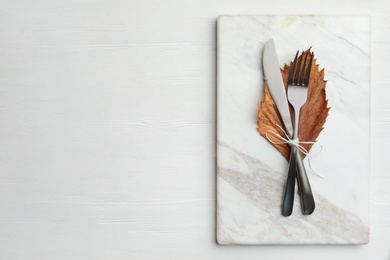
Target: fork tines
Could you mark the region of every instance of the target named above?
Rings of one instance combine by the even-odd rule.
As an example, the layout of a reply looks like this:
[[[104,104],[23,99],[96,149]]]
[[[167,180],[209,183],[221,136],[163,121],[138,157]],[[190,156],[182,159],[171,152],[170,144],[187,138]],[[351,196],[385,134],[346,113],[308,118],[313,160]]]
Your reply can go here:
[[[293,62],[288,80],[288,85],[298,85],[307,86],[309,81],[312,63],[313,58],[314,56],[314,52],[310,54],[310,59],[308,67],[306,70],[306,66],[307,60],[310,50],[308,50],[304,56],[305,51],[302,51],[302,53],[298,58],[299,52],[298,50],[297,52]],[[305,74],[306,71],[306,76]]]

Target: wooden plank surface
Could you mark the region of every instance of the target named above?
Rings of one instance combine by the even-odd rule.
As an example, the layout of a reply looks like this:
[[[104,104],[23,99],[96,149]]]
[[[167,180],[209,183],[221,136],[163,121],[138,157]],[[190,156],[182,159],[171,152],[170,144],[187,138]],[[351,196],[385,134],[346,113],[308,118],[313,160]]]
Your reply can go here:
[[[282,259],[289,257],[304,259],[390,259],[390,223],[390,182],[388,153],[390,124],[389,81],[390,22],[388,5],[384,0],[366,1],[313,1],[310,6],[303,1],[292,3],[286,0],[270,1],[195,1],[141,1],[109,0],[95,1],[1,0],[0,5],[0,259]],[[216,17],[221,14],[291,14],[295,13],[370,14],[372,18],[372,99],[371,232],[370,245],[358,247],[305,246],[295,247],[220,247],[215,242],[215,199],[216,67]]]

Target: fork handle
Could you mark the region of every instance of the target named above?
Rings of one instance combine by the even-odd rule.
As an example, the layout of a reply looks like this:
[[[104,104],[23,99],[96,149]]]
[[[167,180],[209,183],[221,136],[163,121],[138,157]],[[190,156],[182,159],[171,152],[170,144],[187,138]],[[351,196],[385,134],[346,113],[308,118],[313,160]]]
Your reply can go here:
[[[298,181],[300,189],[301,203],[302,212],[304,215],[308,215],[312,214],[315,208],[315,204],[313,195],[309,181],[307,174],[305,170],[302,157],[300,152],[297,148],[296,150],[297,160],[296,159],[297,164],[298,172],[297,170],[298,176]]]
[[[295,191],[295,179],[297,175],[297,161],[296,152],[293,150],[297,148],[293,146],[291,146],[290,158],[289,161],[288,174],[285,189],[283,200],[282,209],[282,215],[286,217],[290,216],[292,214],[293,208],[294,199]]]

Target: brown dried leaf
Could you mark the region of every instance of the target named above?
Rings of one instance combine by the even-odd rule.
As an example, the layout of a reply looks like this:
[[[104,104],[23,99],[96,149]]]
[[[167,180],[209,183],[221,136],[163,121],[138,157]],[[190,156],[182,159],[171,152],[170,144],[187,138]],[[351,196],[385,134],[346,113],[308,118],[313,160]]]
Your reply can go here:
[[[312,64],[308,90],[308,98],[300,113],[299,132],[298,140],[305,142],[315,142],[317,138],[322,130],[329,112],[328,102],[326,99],[326,82],[324,79],[324,69],[320,70],[315,58]],[[280,139],[269,132],[270,130],[278,133],[282,136],[284,136],[283,132],[279,129],[277,125],[283,127],[283,124],[277,109],[269,92],[267,83],[264,79],[264,98],[260,105],[258,113],[258,127],[257,129],[261,136],[267,138],[266,136],[274,142],[280,142]],[[288,144],[274,144],[270,142],[287,160],[289,160],[290,148]],[[287,90],[287,81],[291,69],[292,63],[291,61],[289,65],[285,64],[281,72],[285,87]],[[314,144],[302,144],[303,147],[309,151]],[[310,48],[304,52],[309,52],[309,58],[311,54]],[[302,55],[297,60],[301,59]]]

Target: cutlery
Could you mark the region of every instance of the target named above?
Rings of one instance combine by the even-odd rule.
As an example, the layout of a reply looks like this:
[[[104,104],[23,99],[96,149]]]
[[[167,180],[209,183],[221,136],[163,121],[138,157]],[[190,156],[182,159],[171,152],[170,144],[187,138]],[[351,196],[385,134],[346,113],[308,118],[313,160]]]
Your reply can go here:
[[[268,88],[280,115],[287,135],[292,141],[294,129],[291,119],[287,96],[280,70],[275,45],[272,38],[265,43],[263,53],[263,70],[268,86]],[[299,190],[302,190],[301,199],[302,213],[306,215],[313,213],[314,207],[314,200],[311,194],[311,190],[300,153],[294,151],[297,146],[290,146],[291,150],[289,162],[288,175],[286,183],[282,206],[282,215],[286,217],[292,215],[295,189],[295,178],[297,178]]]
[[[287,135],[291,140],[293,133],[293,129],[287,97],[286,91],[281,74],[276,51],[273,39],[271,38],[265,43],[263,53],[263,69],[269,90],[280,115]],[[295,179],[297,169],[297,164],[296,153],[290,153],[289,167],[284,196],[282,206],[282,215],[287,217],[291,215],[293,207],[295,187]]]
[[[264,45],[263,56],[263,69],[264,73],[268,86],[269,91],[282,119],[284,126],[289,137],[292,137],[293,131],[293,127],[291,118],[289,108],[286,92],[281,74],[274,42],[273,39],[269,39]]]
[[[292,139],[298,141],[299,129],[299,122],[300,110],[302,106],[307,101],[308,86],[314,53],[310,54],[310,59],[307,66],[308,57],[310,51],[302,52],[300,59],[298,57],[299,51],[297,51],[288,79],[288,87],[287,89],[288,99],[290,103],[294,108],[294,129]],[[308,177],[304,168],[300,150],[297,146],[291,145],[291,159],[294,159],[295,156],[298,169],[297,174],[298,184],[300,192],[302,213],[305,215],[311,215],[315,208],[315,204],[313,196]],[[287,193],[291,192],[291,186],[295,186],[295,184],[290,183],[294,177],[295,171],[291,171],[289,170],[286,187],[285,196],[295,196]],[[285,206],[289,208],[289,205]]]

